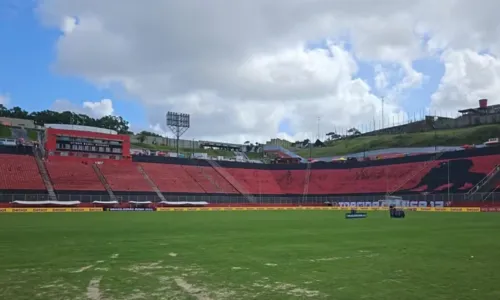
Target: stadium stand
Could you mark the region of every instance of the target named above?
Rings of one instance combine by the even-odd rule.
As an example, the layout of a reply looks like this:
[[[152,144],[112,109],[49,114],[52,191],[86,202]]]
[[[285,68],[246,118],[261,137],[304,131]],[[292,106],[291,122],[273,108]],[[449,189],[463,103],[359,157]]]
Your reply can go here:
[[[24,155],[0,154],[0,190],[6,191],[11,190],[44,190],[45,186],[39,173],[39,171],[33,156]]]
[[[307,192],[308,195],[325,195],[338,196],[361,195],[382,195],[388,192],[401,195],[412,195],[446,193],[449,189],[451,193],[466,193],[483,180],[500,162],[499,148],[479,148],[468,150],[445,152],[435,160],[435,154],[427,154],[366,161],[323,162],[311,164],[255,164],[225,161],[218,161],[216,168],[205,160],[150,156],[136,156],[123,160],[101,159],[77,156],[69,157],[51,157],[45,162],[51,182],[58,193],[102,193],[106,191],[96,172],[101,173],[112,191],[137,195],[158,195],[138,168],[139,165],[162,193],[176,195],[217,195],[218,202],[233,201],[238,194],[264,195],[297,196]],[[33,156],[27,155],[30,151],[25,147],[11,147],[10,153],[0,151],[0,190],[16,190],[46,192],[42,179]],[[485,186],[481,193],[486,194],[498,187],[497,181],[491,181],[491,186]]]
[[[276,182],[276,181],[270,170],[263,170],[236,168],[227,168],[226,171],[242,185],[245,190],[252,194],[258,195],[261,194],[266,194],[273,195],[282,194],[280,187]]]
[[[92,165],[81,161],[48,161],[46,164],[47,169],[55,190],[60,192],[61,191],[105,191],[105,189],[94,170],[92,169]]]
[[[211,167],[195,166],[183,166],[184,169],[191,177],[195,181],[202,187],[205,192],[210,193],[238,194],[238,191],[221,175],[215,170]]]
[[[103,175],[113,191],[124,192],[128,191],[131,192],[154,192],[151,186],[137,168],[137,165],[129,162],[105,162],[105,163],[97,165]]]
[[[161,192],[194,193],[207,193],[186,171],[181,165],[165,164],[143,163],[142,166],[151,179],[158,187]]]
[[[306,172],[302,170],[273,170],[272,173],[276,182],[280,189],[281,193],[286,194],[296,194],[295,195],[303,193],[306,182]],[[309,185],[308,190],[311,195],[317,193],[321,194],[323,190],[322,186],[318,184],[318,179],[323,177],[312,177],[315,172],[311,171],[311,174],[309,178]]]

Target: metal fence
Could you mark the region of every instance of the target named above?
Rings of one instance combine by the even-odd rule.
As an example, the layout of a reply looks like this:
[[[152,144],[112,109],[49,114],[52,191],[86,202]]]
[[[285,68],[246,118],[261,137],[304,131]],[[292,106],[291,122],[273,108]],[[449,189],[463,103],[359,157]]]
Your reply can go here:
[[[254,195],[255,203],[270,204],[321,204],[327,201],[332,202],[372,202],[384,199],[384,195],[341,196],[324,196],[320,195],[296,196],[275,195],[277,196],[261,195]],[[457,202],[476,201],[484,203],[494,203],[500,201],[500,192],[498,193],[477,193],[472,195],[472,197],[467,197],[466,194],[433,194],[425,195],[421,194],[399,195],[402,199],[412,201],[448,201]],[[248,203],[248,199],[241,195],[230,195],[226,194],[216,195],[171,195],[165,194],[166,201],[177,202],[185,201],[190,202],[204,201],[214,204]],[[83,203],[90,203],[94,201],[110,201],[109,195],[94,195],[82,193],[75,193],[73,194],[58,194],[58,201],[79,201]],[[47,194],[0,194],[0,202],[6,203],[16,201],[45,201],[49,199]],[[144,201],[161,202],[160,198],[154,194],[145,194],[143,195],[115,195],[118,200],[123,202],[134,201]]]

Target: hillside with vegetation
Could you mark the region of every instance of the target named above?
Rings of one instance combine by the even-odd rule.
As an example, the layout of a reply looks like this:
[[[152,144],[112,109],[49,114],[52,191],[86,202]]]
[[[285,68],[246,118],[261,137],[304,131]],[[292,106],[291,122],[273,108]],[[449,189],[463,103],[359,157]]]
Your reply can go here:
[[[500,137],[500,124],[493,124],[459,129],[439,130],[427,132],[389,135],[365,136],[358,136],[348,137],[332,141],[325,142],[326,147],[314,148],[311,149],[311,157],[326,157],[382,149],[392,148],[415,147],[448,146],[461,146],[463,145],[482,144],[490,138]],[[304,157],[309,157],[310,149],[302,149],[296,153]]]
[[[459,129],[439,130],[419,133],[366,136],[356,134],[346,137],[338,138],[324,142],[325,147],[314,147],[310,149],[301,149],[296,153],[304,157],[308,157],[311,151],[311,157],[326,157],[389,148],[444,146],[460,146],[466,144],[481,144],[493,137],[500,137],[500,124],[493,124]],[[129,122],[119,116],[107,116],[100,118],[93,118],[87,115],[69,111],[57,112],[49,110],[29,112],[17,106],[9,109],[0,104],[0,117],[4,117],[33,120],[36,125],[42,126],[46,124],[69,124],[90,126],[114,130],[122,134],[133,134],[129,129]],[[233,157],[234,155],[231,151],[208,149],[196,149],[184,148],[179,151],[187,156],[194,152],[204,152],[211,156],[218,156]],[[156,151],[175,152],[175,147],[142,143],[133,143],[133,147]],[[0,137],[6,138],[11,136],[11,128],[0,124]],[[143,131],[135,135],[144,142],[146,136],[161,137],[157,133]],[[31,129],[27,129],[28,138],[36,139],[37,132]],[[247,153],[248,157],[257,159],[262,158],[262,153]],[[298,143],[290,143],[290,147]],[[277,144],[283,144],[282,140]]]
[[[129,130],[129,122],[119,116],[105,116],[101,118],[93,118],[87,115],[69,111],[59,112],[48,110],[29,112],[17,106],[8,109],[4,105],[0,104],[0,117],[4,117],[22,119],[33,120],[36,125],[42,126],[45,124],[68,124],[88,126],[103,128],[117,131],[118,133],[125,134],[133,134]]]

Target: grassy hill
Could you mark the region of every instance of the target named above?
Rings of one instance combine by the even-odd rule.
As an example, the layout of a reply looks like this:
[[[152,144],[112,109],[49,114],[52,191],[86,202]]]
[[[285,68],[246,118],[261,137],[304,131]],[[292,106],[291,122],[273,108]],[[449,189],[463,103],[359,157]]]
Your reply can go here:
[[[0,138],[10,138],[12,134],[11,131],[12,130],[8,127],[0,124]]]
[[[490,138],[496,137],[500,137],[500,124],[494,124],[460,129],[440,130],[433,132],[427,132],[407,134],[369,136],[356,137],[332,142],[327,147],[321,148],[313,148],[311,157],[325,157],[380,149],[404,147],[426,147],[438,145],[439,146],[460,146],[466,144],[482,144]],[[296,152],[303,157],[309,157],[309,149]]]

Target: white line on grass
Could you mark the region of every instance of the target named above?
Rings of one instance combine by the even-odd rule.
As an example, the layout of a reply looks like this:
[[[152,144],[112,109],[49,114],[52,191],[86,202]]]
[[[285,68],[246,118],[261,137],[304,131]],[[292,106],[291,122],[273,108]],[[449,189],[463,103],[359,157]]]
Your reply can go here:
[[[81,268],[71,272],[72,273],[80,273],[85,271],[93,267],[95,265],[89,265],[87,266],[81,267]]]

